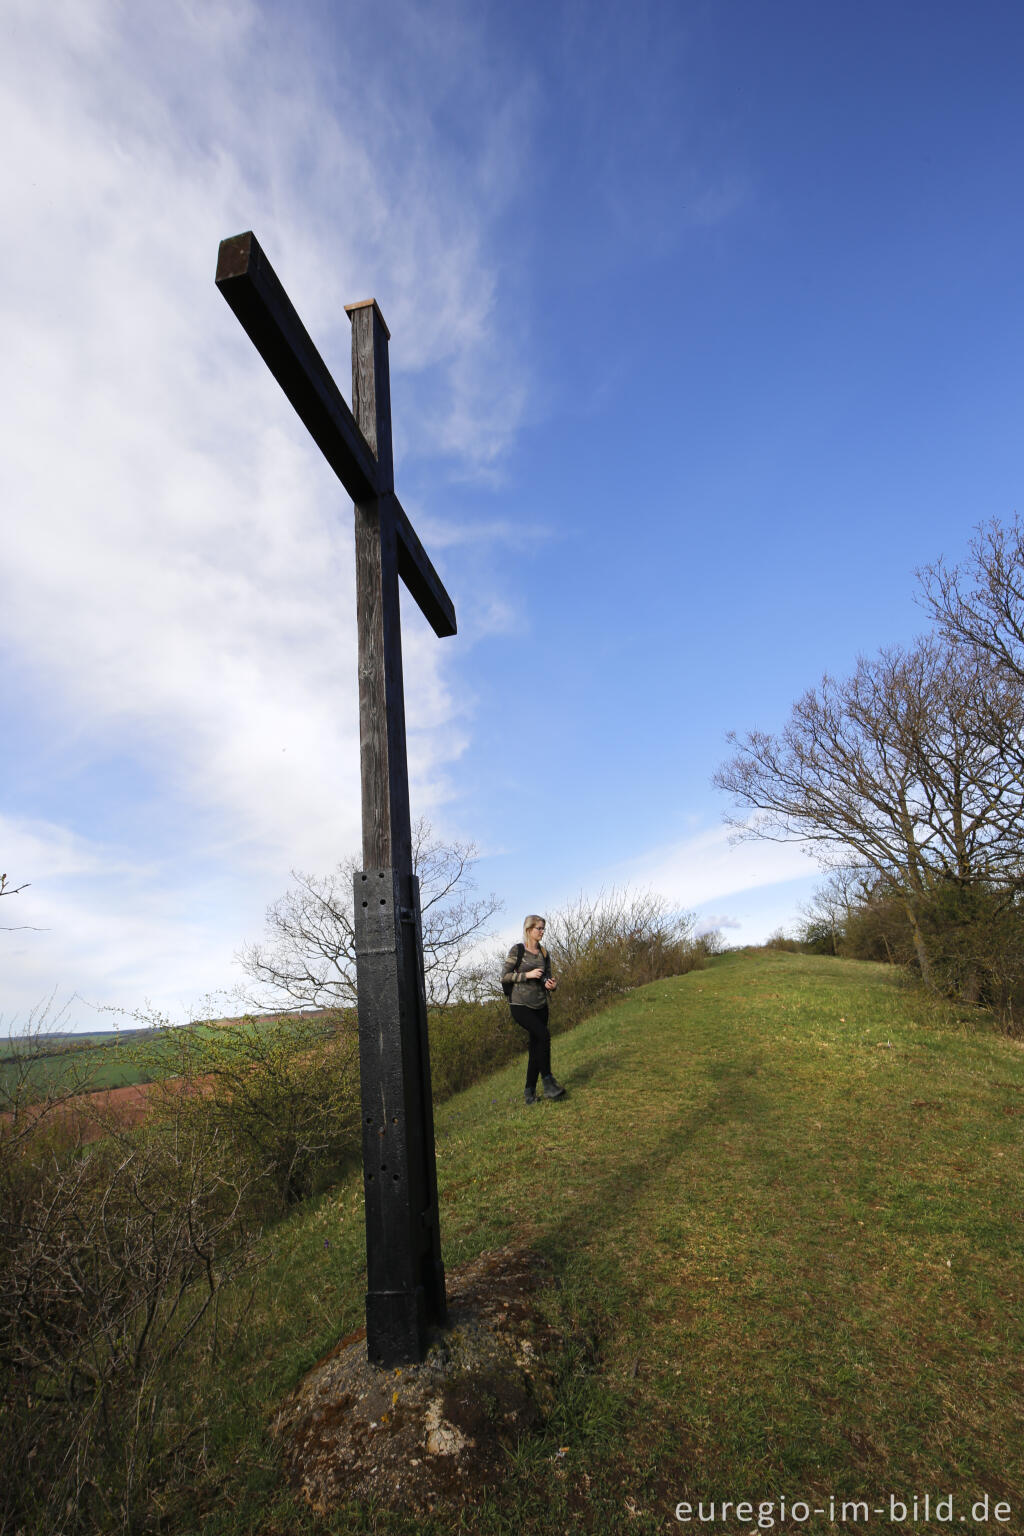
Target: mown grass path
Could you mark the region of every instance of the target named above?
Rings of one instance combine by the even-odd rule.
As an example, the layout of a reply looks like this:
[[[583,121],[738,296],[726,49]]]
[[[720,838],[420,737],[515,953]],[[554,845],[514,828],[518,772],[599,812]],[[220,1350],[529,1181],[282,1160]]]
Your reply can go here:
[[[894,1529],[888,1500],[953,1497],[953,1528],[1024,1532],[1024,1162],[1024,1044],[1004,1038],[983,1015],[967,1021],[901,985],[887,968],[776,953],[726,955],[708,970],[648,986],[554,1042],[554,1070],[570,1091],[563,1103],[522,1104],[523,1060],[437,1108],[436,1123],[444,1253],[448,1266],[509,1241],[533,1244],[553,1259],[562,1283],[549,1302],[568,1338],[560,1407],[543,1440],[520,1449],[501,1488],[482,1491],[470,1528],[479,1531],[757,1530],[757,1504],[773,1502],[776,1530]],[[268,1403],[343,1332],[359,1324],[363,1291],[359,1181],[341,1186],[274,1234],[277,1304],[253,1304],[241,1336],[235,1411]],[[244,1498],[224,1529],[285,1529],[289,1504],[262,1482],[262,1524]],[[752,1518],[697,1522],[696,1501],[754,1501]],[[332,1521],[335,1530],[404,1530],[401,1517],[353,1511]],[[836,1519],[779,1520],[780,1497],[836,1509]],[[971,1503],[1010,1504],[1009,1520],[973,1523]],[[839,1523],[842,1499],[887,1511]],[[678,1501],[695,1505],[689,1524],[674,1520]]]

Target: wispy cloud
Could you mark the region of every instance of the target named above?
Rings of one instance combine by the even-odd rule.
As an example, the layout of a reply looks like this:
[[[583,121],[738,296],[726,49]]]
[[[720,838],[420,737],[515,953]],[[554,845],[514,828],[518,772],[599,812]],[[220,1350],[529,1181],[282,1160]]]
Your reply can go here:
[[[813,876],[816,872],[811,845],[752,840],[735,842],[735,833],[725,826],[716,826],[685,839],[650,850],[623,866],[617,878],[648,886],[684,908],[692,908],[733,895]]]
[[[386,4],[401,88],[372,86],[380,14],[353,29],[345,49],[320,50],[311,22],[243,0],[155,8],[95,0],[8,8],[0,67],[0,133],[13,146],[2,171],[6,234],[0,256],[2,496],[0,632],[9,683],[18,676],[87,761],[127,756],[179,811],[183,842],[222,854],[229,868],[263,877],[293,865],[323,868],[359,844],[359,794],[351,506],[212,284],[218,240],[253,226],[344,389],[350,336],[343,302],[376,293],[391,326],[398,452],[445,454],[457,474],[491,473],[518,428],[523,369],[494,321],[502,275],[491,224],[505,209],[530,114],[530,82],[500,79],[473,50],[480,42],[464,10],[440,7],[430,36],[415,5]],[[444,799],[447,767],[465,746],[442,648],[424,626],[410,625],[405,648],[411,767],[421,807]],[[121,935],[165,978],[193,942],[166,871],[134,869],[134,893],[122,881]],[[50,925],[101,951],[73,861],[94,857],[77,827],[50,827],[23,840],[26,879],[45,844]],[[452,149],[434,122],[439,102],[474,65],[494,100],[490,133]],[[20,723],[6,720],[9,745]]]
[[[58,825],[0,816],[0,839],[6,863],[32,874],[27,889],[2,904],[0,923],[19,926],[3,935],[0,1010],[4,1031],[24,1025],[31,1011],[56,989],[57,1003],[69,1005],[66,1027],[111,1028],[110,1019],[97,1010],[109,1006],[134,1011],[151,998],[178,1023],[188,1017],[199,993],[217,991],[229,981],[233,939],[240,921],[257,922],[263,914],[244,881],[228,868],[202,867],[202,848],[182,848],[172,857],[140,856],[129,847],[87,838]]]
[[[694,23],[685,7],[666,7],[655,0],[638,0],[630,9],[627,41],[620,7],[574,1],[564,9],[564,51],[568,94],[574,114],[586,125],[586,142],[594,183],[601,187],[607,249],[629,250],[636,257],[666,256],[678,247],[689,230],[719,225],[735,217],[749,197],[746,172],[736,163],[726,123],[716,120],[692,85]],[[643,89],[630,93],[628,115],[608,109],[622,92],[624,71],[643,82]]]
[[[713,912],[702,914],[696,924],[694,930],[697,935],[701,935],[720,930],[742,930],[743,924],[741,920],[727,913],[717,913]]]

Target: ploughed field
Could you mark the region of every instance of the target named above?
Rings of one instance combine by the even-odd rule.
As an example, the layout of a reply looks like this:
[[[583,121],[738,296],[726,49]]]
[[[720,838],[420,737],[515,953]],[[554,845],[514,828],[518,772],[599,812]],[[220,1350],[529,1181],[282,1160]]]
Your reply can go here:
[[[137,1082],[116,1088],[95,1089],[87,1093],[75,1094],[53,1103],[27,1107],[27,1117],[45,1121],[48,1127],[56,1127],[70,1139],[86,1144],[108,1135],[111,1127],[125,1128],[142,1124],[150,1113],[150,1100],[153,1084]],[[0,1115],[0,1121],[11,1121],[13,1112],[7,1111]]]

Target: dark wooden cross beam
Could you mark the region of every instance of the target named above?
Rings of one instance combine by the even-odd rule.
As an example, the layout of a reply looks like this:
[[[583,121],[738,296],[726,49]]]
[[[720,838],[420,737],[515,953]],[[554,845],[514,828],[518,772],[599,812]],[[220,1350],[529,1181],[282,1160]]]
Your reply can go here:
[[[366,1301],[368,1359],[385,1367],[422,1360],[429,1327],[446,1319],[445,1279],[441,1257],[418,879],[413,875],[398,585],[400,576],[440,638],[456,633],[455,609],[394,493],[387,328],[375,300],[346,306],[352,325],[353,407],[350,411],[261,248],[251,231],[221,242],[215,282],[355,504],[363,867],[355,876],[355,923],[368,1285]]]

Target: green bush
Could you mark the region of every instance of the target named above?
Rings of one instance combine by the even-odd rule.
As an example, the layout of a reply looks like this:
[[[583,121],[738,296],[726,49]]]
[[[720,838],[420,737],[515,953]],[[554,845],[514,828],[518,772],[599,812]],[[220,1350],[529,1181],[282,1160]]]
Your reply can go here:
[[[992,1009],[1010,1034],[1020,1033],[1024,988],[1024,911],[1017,893],[978,883],[966,884],[950,881],[940,884],[920,905],[920,924],[931,968],[933,985],[948,996]]]
[[[246,1171],[247,1179],[260,1185],[283,1210],[322,1188],[360,1152],[358,1057],[358,1032],[353,1008],[270,1020],[248,1017],[224,1027],[192,1026],[162,1031],[155,1041],[142,1045],[142,1065],[155,1082],[151,1098],[156,1115],[200,1119],[217,1128]]]
[[[428,1011],[431,1073],[434,1099],[443,1101],[504,1065],[522,1050],[520,1032],[512,1025],[507,1004],[503,998],[482,1002],[463,1001]]]

